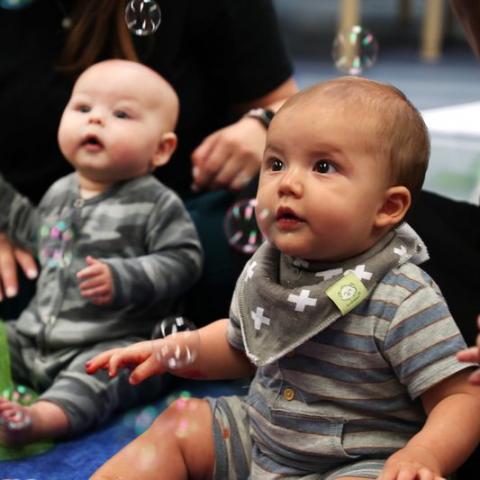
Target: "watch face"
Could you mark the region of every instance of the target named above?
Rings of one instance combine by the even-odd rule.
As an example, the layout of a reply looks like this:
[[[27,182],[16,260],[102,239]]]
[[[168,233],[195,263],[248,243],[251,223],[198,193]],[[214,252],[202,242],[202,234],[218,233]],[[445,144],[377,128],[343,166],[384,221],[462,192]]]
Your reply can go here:
[[[246,115],[246,116],[258,119],[267,129],[274,115],[274,112],[269,109],[258,108],[250,110]]]
[[[269,122],[272,120],[275,114],[275,112],[273,110],[269,109],[264,109],[264,113],[266,117],[267,117]]]

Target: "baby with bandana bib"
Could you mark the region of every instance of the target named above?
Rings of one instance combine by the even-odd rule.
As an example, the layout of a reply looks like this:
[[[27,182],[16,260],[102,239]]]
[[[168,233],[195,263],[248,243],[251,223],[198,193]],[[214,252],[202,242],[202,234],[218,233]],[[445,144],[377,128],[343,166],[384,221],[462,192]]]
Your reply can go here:
[[[344,77],[314,85],[288,100],[271,122],[258,186],[256,218],[267,241],[254,253],[237,282],[229,319],[219,320],[199,330],[200,346],[192,363],[171,372],[179,376],[206,379],[237,378],[255,372],[247,395],[188,401],[181,409],[173,403],[140,438],[128,445],[95,473],[92,479],[175,479],[194,478],[272,480],[280,478],[318,480],[377,478],[384,480],[439,480],[455,471],[475,448],[480,438],[480,392],[466,381],[474,365],[457,361],[456,353],[466,345],[436,284],[418,265],[429,257],[421,238],[402,220],[423,183],[429,155],[429,140],[425,124],[415,107],[394,87],[362,78]],[[89,374],[103,367],[113,377],[122,367],[135,366],[129,378],[132,385],[170,369],[153,355],[168,338],[107,351],[86,363]],[[129,469],[130,463],[148,450],[149,458],[140,471]],[[178,435],[178,425],[191,425],[188,435]],[[177,334],[177,341],[188,343],[192,336]]]

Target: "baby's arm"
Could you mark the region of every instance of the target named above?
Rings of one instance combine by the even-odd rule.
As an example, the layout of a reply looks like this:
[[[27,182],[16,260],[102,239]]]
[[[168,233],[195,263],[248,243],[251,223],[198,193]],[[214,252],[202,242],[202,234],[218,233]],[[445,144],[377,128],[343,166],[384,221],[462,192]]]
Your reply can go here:
[[[88,255],[86,258],[87,267],[81,270],[76,274],[80,282],[79,286],[81,295],[96,305],[102,305],[111,304],[113,297],[113,282],[110,268],[107,264],[95,259]]]
[[[173,192],[165,191],[157,200],[145,226],[144,241],[145,254],[135,257],[102,259],[110,268],[112,274],[114,289],[113,305],[118,308],[126,306],[134,307],[157,304],[164,305],[166,300],[170,301],[178,298],[192,286],[200,276],[202,263],[202,249],[195,227],[182,202]]]
[[[468,384],[469,371],[462,371],[450,377],[431,388],[422,395],[422,401],[428,417],[424,427],[408,442],[406,446],[389,457],[379,480],[415,480],[419,478],[440,479],[456,470],[468,457],[480,441],[480,390]]]
[[[180,377],[212,380],[230,378],[240,378],[250,375],[254,369],[243,352],[232,347],[227,340],[226,333],[229,320],[223,319],[212,323],[196,331],[199,335],[191,349],[196,350],[196,354],[191,363],[181,368],[176,368],[171,372]],[[171,338],[160,339],[140,342],[124,348],[113,349],[102,353],[87,362],[86,369],[89,374],[93,374],[99,369],[107,369],[110,376],[115,376],[120,368],[134,367],[129,379],[131,384],[137,384],[153,375],[165,373],[169,366],[157,359],[156,352],[161,352],[163,346],[167,345]],[[193,337],[185,332],[175,334],[175,341],[182,351],[189,346],[181,343],[191,341]]]

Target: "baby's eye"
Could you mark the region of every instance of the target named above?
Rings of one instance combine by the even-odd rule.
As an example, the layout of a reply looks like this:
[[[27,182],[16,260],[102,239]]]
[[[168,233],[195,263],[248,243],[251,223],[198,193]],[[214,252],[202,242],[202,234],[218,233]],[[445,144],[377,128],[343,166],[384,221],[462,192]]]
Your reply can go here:
[[[77,105],[76,110],[82,113],[86,113],[90,112],[91,109],[90,106],[89,106],[85,104],[79,104],[81,105]]]
[[[283,169],[284,165],[282,161],[277,158],[274,158],[270,160],[270,167],[272,171],[279,171]]]
[[[114,116],[121,119],[125,119],[130,118],[130,117],[127,112],[126,112],[122,110],[116,110],[118,111],[114,111]]]
[[[320,160],[315,163],[315,164],[313,168],[314,171],[320,173],[324,174],[331,173],[335,172],[336,170],[335,166],[330,162],[326,160]]]

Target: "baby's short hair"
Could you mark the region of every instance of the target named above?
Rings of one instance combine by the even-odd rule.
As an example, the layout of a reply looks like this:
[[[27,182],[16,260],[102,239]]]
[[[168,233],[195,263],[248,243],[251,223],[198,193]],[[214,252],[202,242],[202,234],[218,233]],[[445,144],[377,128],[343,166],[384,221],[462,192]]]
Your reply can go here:
[[[391,185],[403,185],[408,188],[413,198],[418,195],[422,187],[427,169],[430,152],[430,142],[427,128],[421,115],[417,109],[399,89],[391,85],[359,77],[341,77],[320,83],[307,88],[288,100],[282,109],[294,105],[298,102],[307,101],[311,102],[313,98],[321,96],[337,101],[340,108],[347,103],[355,102],[358,107],[370,111],[373,116],[364,120],[373,122],[373,130],[376,136],[375,142],[368,147],[389,160],[390,170],[388,179]],[[319,99],[319,108],[323,105]]]

